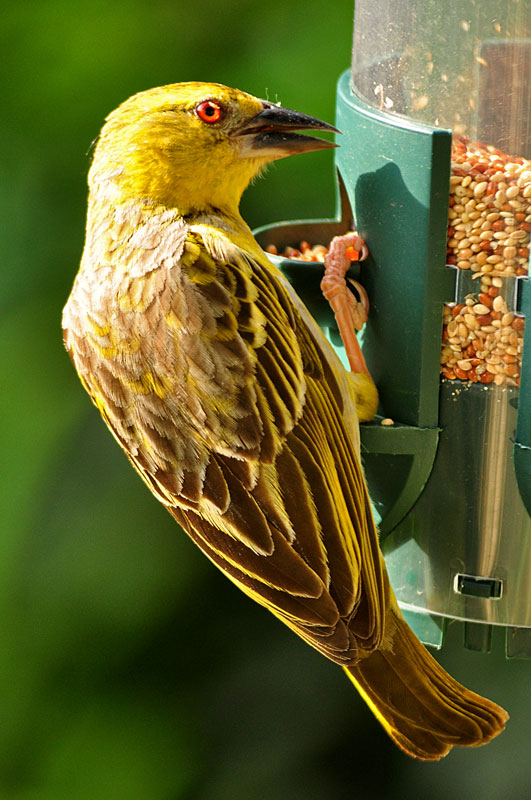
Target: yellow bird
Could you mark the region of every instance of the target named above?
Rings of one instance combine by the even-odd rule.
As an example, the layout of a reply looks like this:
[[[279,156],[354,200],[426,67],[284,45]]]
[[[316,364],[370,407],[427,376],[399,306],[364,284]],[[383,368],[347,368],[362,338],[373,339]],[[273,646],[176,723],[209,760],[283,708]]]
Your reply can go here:
[[[115,438],[147,485],[199,547],[234,583],[332,661],[342,666],[387,732],[404,751],[422,760],[440,759],[455,745],[482,745],[501,731],[508,716],[500,707],[461,686],[439,666],[405,623],[391,588],[379,547],[360,460],[358,417],[370,418],[375,412],[376,392],[367,374],[349,375],[292,289],[257,244],[237,209],[248,182],[272,160],[333,145],[295,130],[335,130],[326,123],[218,84],[180,83],[135,94],[108,116],[96,146],[91,169],[86,241],[80,269],[63,313],[64,341],[83,384]]]

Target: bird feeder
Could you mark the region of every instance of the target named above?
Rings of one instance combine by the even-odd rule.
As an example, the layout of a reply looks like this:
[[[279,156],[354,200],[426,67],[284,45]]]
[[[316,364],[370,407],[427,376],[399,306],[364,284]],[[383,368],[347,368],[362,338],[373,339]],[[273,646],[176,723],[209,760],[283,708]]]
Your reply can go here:
[[[531,129],[529,117],[531,48],[528,0],[404,0],[356,1],[352,68],[338,80],[336,126],[342,131],[336,156],[339,219],[275,224],[256,231],[262,246],[273,243],[279,251],[302,240],[324,244],[355,226],[368,245],[371,258],[348,273],[366,287],[371,305],[369,319],[359,340],[380,394],[379,417],[362,427],[363,462],[391,582],[406,618],[423,642],[441,648],[448,619],[463,621],[465,647],[489,651],[492,625],[505,626],[507,657],[531,656],[531,328],[531,288],[528,277],[531,194]],[[318,288],[323,271],[319,263],[272,257],[299,293],[341,357],[345,356],[332,315]]]

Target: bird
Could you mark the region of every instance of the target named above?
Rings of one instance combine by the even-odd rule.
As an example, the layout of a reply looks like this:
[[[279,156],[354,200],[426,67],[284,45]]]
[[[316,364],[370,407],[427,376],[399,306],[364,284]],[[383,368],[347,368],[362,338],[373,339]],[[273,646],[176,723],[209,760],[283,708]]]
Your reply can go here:
[[[288,282],[259,246],[238,208],[246,186],[275,159],[334,147],[335,143],[308,133],[337,130],[326,122],[217,83],[181,82],[134,94],[108,115],[95,146],[90,170],[86,236],[80,267],[63,313],[63,340],[82,384],[118,443],[145,484],[202,551],[243,592],[271,612],[312,647],[343,668],[387,733],[406,754],[429,762],[445,756],[453,746],[483,745],[503,730],[508,715],[501,707],[458,684],[436,661],[405,622],[388,579],[361,464],[359,422],[370,419],[376,411],[377,391],[366,369],[347,371]]]

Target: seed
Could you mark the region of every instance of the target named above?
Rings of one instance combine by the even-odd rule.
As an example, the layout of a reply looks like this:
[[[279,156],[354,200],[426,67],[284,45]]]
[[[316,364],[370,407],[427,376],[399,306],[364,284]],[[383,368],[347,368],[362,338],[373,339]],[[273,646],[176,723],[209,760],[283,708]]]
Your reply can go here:
[[[467,380],[468,377],[467,372],[457,366],[455,367],[454,368],[454,372],[456,377],[462,380]]]
[[[483,292],[481,292],[478,297],[479,303],[490,308],[493,304],[493,299],[487,293]]]
[[[487,306],[481,303],[477,303],[477,304],[473,306],[473,308],[474,312],[478,315],[488,315],[490,310]]]
[[[480,323],[475,315],[467,314],[464,317],[464,321],[468,328],[472,330],[476,330],[480,327]],[[513,325],[514,328],[514,322]]]
[[[454,321],[453,321],[449,323],[447,327],[447,331],[448,337],[453,337],[456,335],[458,328],[458,323]]]

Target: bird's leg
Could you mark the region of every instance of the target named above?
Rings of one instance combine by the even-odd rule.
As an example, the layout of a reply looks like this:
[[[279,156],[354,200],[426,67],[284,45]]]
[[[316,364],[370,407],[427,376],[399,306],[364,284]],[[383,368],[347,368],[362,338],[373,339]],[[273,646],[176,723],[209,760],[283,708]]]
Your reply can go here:
[[[355,331],[361,329],[368,318],[369,303],[367,295],[363,287],[355,281],[348,280],[356,289],[360,298],[359,302],[347,287],[345,276],[353,260],[364,260],[368,255],[368,249],[363,240],[354,232],[332,238],[325,260],[325,273],[321,283],[321,289],[334,312],[340,335],[344,345],[352,373],[364,372],[370,374],[367,367],[357,339]]]

